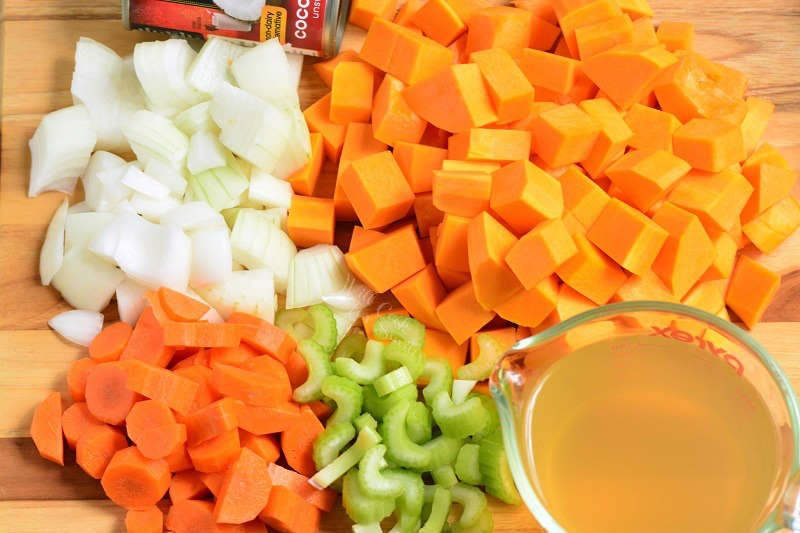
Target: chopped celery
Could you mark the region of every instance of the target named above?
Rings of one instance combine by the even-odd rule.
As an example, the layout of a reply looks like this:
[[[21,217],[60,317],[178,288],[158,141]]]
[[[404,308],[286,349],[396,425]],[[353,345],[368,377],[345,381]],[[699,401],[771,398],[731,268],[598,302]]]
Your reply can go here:
[[[455,404],[462,404],[464,401],[477,383],[475,380],[467,380],[457,379],[453,381],[452,390],[452,399]]]
[[[440,391],[433,400],[433,417],[443,434],[457,438],[464,438],[475,434],[481,431],[489,421],[489,414],[478,398],[471,398],[461,404],[456,405],[445,391]]]
[[[247,177],[226,166],[222,166],[206,170],[197,174],[190,176],[188,180],[188,188],[194,199],[205,202],[217,211],[233,207],[239,204],[240,200],[248,185]]]
[[[427,469],[431,459],[431,451],[417,444],[410,439],[406,430],[406,418],[412,403],[411,401],[400,401],[388,410],[384,416],[381,428],[381,433],[386,444],[388,459],[401,466],[421,471]],[[408,387],[414,387],[415,392],[417,391],[413,384]],[[400,389],[394,394],[404,389]]]
[[[298,402],[305,403],[321,399],[323,395],[322,390],[322,384],[324,379],[331,374],[331,367],[328,353],[317,343],[310,339],[304,339],[298,343],[297,350],[306,363],[308,370],[308,379],[294,390],[293,399]]]
[[[422,377],[428,379],[428,385],[425,386],[422,391],[425,402],[430,406],[437,394],[442,391],[446,392],[451,390],[453,381],[453,375],[452,368],[449,362],[444,359],[436,358],[428,358],[425,363]]]
[[[480,442],[479,459],[480,470],[486,492],[509,504],[519,504],[521,500],[513,479],[502,440],[502,434],[498,431],[486,437]]]
[[[331,426],[343,423],[350,424],[355,417],[361,412],[363,400],[361,388],[358,384],[344,377],[333,375],[328,375],[323,379],[321,387],[322,393],[336,403],[336,408],[332,415],[327,419],[327,426]]]
[[[386,361],[395,363],[399,366],[405,366],[408,370],[413,380],[415,380],[422,374],[425,364],[425,356],[420,348],[415,345],[402,340],[397,339],[391,341],[385,348],[383,354]]]
[[[361,328],[356,328],[344,337],[337,347],[334,353],[334,359],[342,357],[351,358],[357,361],[360,361],[364,355],[367,340],[366,336]]]
[[[478,354],[472,357],[471,362],[458,369],[457,374],[457,378],[465,380],[484,380],[490,375],[494,366],[503,354],[503,350],[502,346],[494,336],[484,333],[477,335]]]
[[[354,444],[326,466],[315,474],[308,482],[314,486],[321,489],[329,486],[344,475],[356,465],[367,451],[379,443],[381,439],[380,435],[373,429],[369,427],[363,427],[359,432]]]
[[[366,495],[377,497],[389,497],[396,498],[402,494],[403,488],[403,484],[399,479],[386,476],[381,471],[387,449],[385,445],[381,444],[374,447],[366,452],[359,463],[358,472],[358,481],[361,489]]]
[[[305,309],[281,309],[276,316],[275,325],[290,335],[296,342],[313,337],[314,326],[309,312]]]
[[[444,530],[448,516],[449,516],[452,502],[450,491],[443,487],[435,486],[432,498],[432,505],[430,513],[419,533],[440,533]],[[426,487],[426,500],[428,493],[429,487]]]
[[[475,524],[471,526],[466,526],[457,521],[450,526],[449,533],[492,533],[494,524],[491,512],[487,506],[480,514]]]
[[[454,502],[459,503],[462,507],[462,512],[456,524],[463,527],[471,527],[475,525],[479,522],[482,513],[487,507],[487,500],[485,495],[480,489],[461,483],[459,483],[449,488],[451,495]]]
[[[410,406],[406,419],[406,428],[410,439],[417,444],[422,444],[432,439],[432,417],[428,408],[422,402],[415,402]]]
[[[305,309],[286,309],[279,312],[276,317],[276,325],[288,333],[298,342],[309,338],[321,346],[326,352],[331,353],[335,349],[337,336],[335,319],[330,309],[321,303]]]
[[[452,465],[444,465],[432,470],[431,474],[435,483],[445,488],[449,488],[458,483],[458,479]]]
[[[462,446],[457,456],[454,466],[455,473],[460,481],[472,485],[483,485],[479,462],[479,457],[480,445],[476,444],[468,443]]]
[[[365,427],[368,427],[377,431],[378,423],[371,414],[365,412],[361,414],[354,419],[353,423],[358,431]]]
[[[367,385],[363,386],[364,410],[368,412],[378,420],[382,420],[386,414],[391,408],[399,403],[406,402],[411,403],[417,400],[418,392],[415,384],[409,384],[384,397],[379,397],[373,386]],[[369,352],[369,343],[368,345],[368,354]]]
[[[408,316],[396,314],[384,314],[377,318],[373,327],[373,333],[376,339],[381,340],[401,340],[406,342],[421,349],[424,343],[426,328],[422,323],[415,319]]]
[[[352,424],[348,423],[340,423],[338,424],[329,424],[323,432],[318,435],[314,441],[313,448],[313,457],[317,470],[321,470],[335,460],[342,450],[355,437],[356,432]]]
[[[479,399],[489,415],[489,420],[483,429],[473,435],[473,440],[477,442],[488,436],[501,431],[499,416],[494,400],[489,396],[479,393],[471,393],[469,397],[476,397]]]
[[[358,479],[359,473],[357,468],[353,468],[347,472],[344,477],[342,497],[342,503],[348,516],[356,523],[367,524],[379,522],[393,512],[395,507],[395,499],[390,497],[384,498],[371,496],[365,493],[360,487]]]
[[[396,501],[396,513],[398,516],[398,520],[395,526],[391,529],[389,533],[413,533],[419,530],[422,510],[424,503],[424,484],[420,474],[405,470],[392,470],[387,473],[387,477],[397,480],[401,484],[402,492]]]
[[[439,435],[423,445],[424,448],[429,451],[431,459],[430,458],[429,470],[433,470],[441,466],[450,465],[456,460],[457,454],[463,444],[462,440],[443,435]]]
[[[383,356],[384,346],[381,342],[371,339],[366,341],[363,355],[360,362],[348,357],[337,357],[334,361],[334,367],[337,374],[352,380],[359,384],[366,385],[371,383],[385,373],[385,362]]]
[[[330,308],[323,304],[315,304],[308,308],[314,327],[314,333],[311,338],[319,344],[329,354],[333,352],[337,344],[337,328],[335,319],[333,313]]]
[[[380,524],[376,522],[371,524],[352,524],[352,533],[383,533]]]
[[[387,395],[401,387],[414,383],[414,380],[406,367],[402,366],[382,376],[374,381],[373,385],[378,395],[382,397]]]

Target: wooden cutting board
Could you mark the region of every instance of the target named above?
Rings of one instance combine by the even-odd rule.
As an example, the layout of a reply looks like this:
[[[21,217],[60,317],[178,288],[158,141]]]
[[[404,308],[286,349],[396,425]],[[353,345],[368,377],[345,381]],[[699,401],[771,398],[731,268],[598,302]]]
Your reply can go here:
[[[53,388],[66,394],[65,376],[68,366],[83,350],[63,341],[47,328],[47,319],[68,308],[55,291],[38,284],[38,254],[46,225],[63,196],[52,192],[34,199],[26,198],[29,157],[27,142],[44,113],[72,104],[69,90],[75,42],[79,36],[88,36],[106,44],[122,54],[130,54],[136,41],[154,39],[154,34],[124,31],[120,22],[119,0],[6,0],[2,10],[2,154],[0,174],[0,408],[0,531],[12,533],[30,532],[93,533],[124,531],[123,512],[104,499],[99,483],[82,473],[71,458],[63,469],[40,459],[27,436],[32,408]],[[651,0],[659,20],[691,20],[697,27],[696,49],[749,74],[751,92],[771,99],[779,106],[766,135],[786,156],[795,168],[800,168],[800,36],[800,14],[796,0],[706,0],[698,3],[679,0]],[[800,235],[795,235],[771,256],[758,259],[784,275],[781,290],[754,333],[785,369],[797,390],[800,385]],[[494,504],[496,532],[541,531],[525,509]],[[310,68],[311,60],[307,60],[300,91],[304,107],[327,91]],[[340,510],[324,517],[323,532],[351,531],[345,514]],[[343,48],[357,48],[364,34],[360,29],[349,28]],[[332,188],[330,168],[326,187]]]

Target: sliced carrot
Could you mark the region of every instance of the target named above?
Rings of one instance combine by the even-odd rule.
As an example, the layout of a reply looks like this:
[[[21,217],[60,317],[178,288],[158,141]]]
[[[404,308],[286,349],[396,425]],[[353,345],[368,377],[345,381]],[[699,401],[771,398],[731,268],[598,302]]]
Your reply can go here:
[[[295,426],[301,420],[299,408],[297,404],[286,402],[272,407],[262,406],[253,406],[242,403],[238,404],[237,416],[239,427],[244,430],[257,435],[279,433],[287,430]]]
[[[237,411],[239,402],[232,398],[222,398],[192,413],[184,419],[186,426],[188,444],[192,446],[203,442],[238,427]]]
[[[168,456],[179,446],[186,442],[186,425],[176,423],[173,413],[165,403],[154,400],[145,400],[135,404],[126,418],[126,429],[129,437],[136,445],[144,456],[150,459],[160,459]]]
[[[187,451],[186,446],[182,444],[177,447],[172,453],[164,458],[171,472],[181,472],[193,469],[193,465]]]
[[[263,459],[265,463],[269,464],[278,460],[281,454],[280,449],[280,445],[277,437],[272,435],[256,435],[240,429],[240,442],[243,448],[247,448],[255,453]]]
[[[295,388],[305,382],[308,377],[308,368],[302,356],[294,350],[286,363],[285,368],[291,384],[292,388]]]
[[[162,286],[158,291],[162,306],[170,320],[187,322],[200,320],[210,309],[208,305],[195,299],[173,290]]]
[[[90,358],[98,362],[105,362],[118,360],[125,348],[132,334],[133,330],[130,325],[125,322],[121,321],[105,327],[91,342],[88,349]]]
[[[217,523],[241,524],[255,519],[267,504],[271,487],[271,482],[268,474],[267,463],[256,453],[245,446],[236,460],[232,462],[225,472],[217,498],[214,510],[214,515]]]
[[[303,406],[300,410],[300,420],[281,434],[281,449],[288,465],[301,474],[311,477],[316,471],[313,459],[313,440],[325,429],[316,416],[309,407]]]
[[[321,510],[326,512],[331,510],[335,504],[337,497],[337,493],[329,489],[318,489],[311,485],[308,478],[292,470],[283,467],[274,463],[269,463],[268,468],[269,475],[273,487],[277,486],[284,487],[298,495],[306,501]]]
[[[269,376],[228,365],[216,364],[212,370],[211,386],[222,395],[238,399],[250,405],[265,406],[273,406],[288,401],[291,397],[291,389],[287,375],[285,384]]]
[[[164,309],[161,300],[158,290],[150,290],[144,294],[144,298],[148,303],[157,321],[162,324],[170,320],[168,315]]]
[[[166,322],[163,327],[164,343],[168,346],[219,347],[233,347],[239,344],[243,335],[254,328],[248,325],[227,323],[219,324],[204,322]]]
[[[203,483],[215,498],[216,498],[219,493],[222,483],[224,476],[224,471],[219,471],[217,472],[210,472],[201,474],[201,478]]]
[[[187,447],[187,451],[196,470],[203,472],[218,472],[222,471],[237,457],[241,450],[238,429],[232,429],[202,443],[194,446]]]
[[[268,502],[259,516],[269,527],[281,533],[316,533],[318,530],[320,514],[317,508],[292,491],[282,486],[274,486],[269,494]]]
[[[247,361],[241,368],[245,370],[257,373],[268,377],[276,382],[276,384],[284,387],[289,391],[291,388],[291,383],[285,366],[270,356],[259,356]]]
[[[118,451],[114,455],[105,470],[102,477],[101,482],[107,496],[116,504],[129,509],[135,509],[154,505],[162,498],[169,488],[171,476],[166,460],[160,459],[154,460],[145,458],[136,447],[132,446]]]
[[[68,445],[71,449],[75,449],[77,442],[82,435],[92,427],[105,425],[92,416],[88,409],[85,402],[78,402],[65,409],[61,417],[63,433]]]
[[[237,312],[228,317],[227,322],[233,324],[245,324],[258,327],[255,331],[247,331],[242,336],[242,342],[251,346],[263,354],[267,354],[273,357],[279,361],[285,363],[296,347],[296,343],[292,337],[279,328],[257,317],[243,313]]]
[[[120,362],[111,362],[98,365],[89,373],[86,379],[86,404],[91,414],[99,421],[114,425],[120,425],[125,419],[134,404],[140,397],[137,393],[126,386],[127,380],[126,367]]]
[[[152,366],[137,360],[127,361],[123,368],[127,378],[124,389],[134,391],[150,399],[161,401],[179,413],[184,415],[188,413],[192,406],[199,387],[198,383],[190,379],[183,377],[168,370]],[[92,406],[86,399],[91,411]]]
[[[165,344],[164,329],[157,319],[152,307],[148,307],[143,311],[138,320],[129,341],[121,355],[120,360],[136,359],[160,367],[167,367],[174,353],[174,348]],[[187,344],[175,343],[184,346]]]
[[[173,533],[219,533],[220,529],[215,520],[213,513],[214,503],[206,501],[187,499],[173,503],[167,514],[165,523],[167,530]]]
[[[243,342],[238,345],[233,347],[217,347],[208,349],[209,366],[219,363],[223,364],[227,364],[235,366],[240,366],[250,359],[259,355],[259,351]]]
[[[164,516],[161,510],[156,505],[141,509],[131,509],[127,511],[125,519],[126,528],[128,533],[162,533]]]
[[[67,374],[67,383],[70,396],[74,402],[85,402],[85,397],[86,379],[88,375],[97,365],[96,361],[88,357],[84,357],[73,362]]]
[[[307,404],[308,406],[320,421],[325,421],[331,414],[333,410],[329,405],[324,402],[320,400],[316,400]]]
[[[219,398],[219,396],[210,384],[212,373],[211,369],[207,367],[199,365],[193,365],[173,370],[179,376],[193,381],[199,385],[193,401],[187,412],[191,414],[208,405]]]
[[[180,369],[193,366],[203,366],[208,367],[210,366],[208,350],[206,349],[199,349],[193,354],[171,365],[170,369],[174,371]]]
[[[53,392],[34,409],[30,430],[30,434],[39,453],[45,459],[64,465],[63,452],[63,446],[64,438],[62,428],[62,400],[60,392]]]
[[[173,504],[186,500],[195,499],[205,496],[209,492],[202,480],[202,474],[193,470],[176,473],[171,479],[169,491],[169,497]]]

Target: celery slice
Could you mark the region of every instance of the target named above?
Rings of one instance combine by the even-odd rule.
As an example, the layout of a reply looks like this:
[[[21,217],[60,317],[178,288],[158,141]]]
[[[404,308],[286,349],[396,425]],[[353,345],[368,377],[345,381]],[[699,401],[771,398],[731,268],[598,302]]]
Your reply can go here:
[[[431,473],[433,479],[436,484],[448,489],[459,482],[459,481],[453,468],[451,465],[445,465],[434,469]]]
[[[463,444],[462,440],[443,435],[439,435],[422,446],[431,453],[431,458],[429,466],[430,471],[442,466],[451,465],[456,459],[458,452]]]
[[[475,380],[467,380],[457,379],[453,381],[452,390],[452,400],[456,405],[463,403],[464,401],[477,383]]]
[[[391,408],[399,403],[406,402],[412,403],[417,400],[418,392],[414,384],[404,386],[385,397],[379,397],[373,386],[367,385],[363,386],[364,410],[371,414],[377,420],[382,420],[386,414]]]
[[[331,374],[331,367],[328,353],[316,342],[310,339],[304,339],[298,343],[297,350],[306,363],[308,370],[308,377],[306,381],[295,389],[293,395],[294,400],[301,403],[307,403],[312,401],[321,399],[323,395],[322,388],[322,384],[325,378]]]
[[[338,424],[329,424],[323,432],[318,435],[314,441],[313,448],[313,457],[317,470],[321,470],[335,460],[342,450],[355,437],[356,432],[352,424],[348,423],[340,423]]]
[[[474,380],[479,381],[488,378],[497,362],[503,354],[503,348],[497,339],[491,335],[484,333],[477,335],[477,345],[479,350],[477,355],[473,357],[471,362],[458,369],[457,374],[458,378],[464,380]]]
[[[336,404],[336,408],[332,415],[328,418],[327,423],[328,427],[343,423],[351,423],[354,418],[361,412],[363,400],[362,391],[360,386],[354,382],[346,378],[335,375],[327,375],[322,382],[321,389],[323,395],[333,400]]]
[[[334,362],[334,367],[337,374],[363,385],[369,384],[385,373],[386,368],[383,354],[384,350],[384,346],[381,342],[373,340],[368,340],[365,344],[363,356],[359,362],[352,358],[348,357],[337,357]]]
[[[378,423],[375,419],[371,414],[365,412],[361,414],[354,419],[353,423],[357,430],[360,431],[365,427],[368,427],[372,429],[377,431]]]
[[[392,470],[387,473],[387,477],[397,480],[401,484],[402,492],[396,501],[396,513],[398,517],[397,523],[388,533],[413,533],[419,530],[422,510],[424,503],[424,496],[425,490],[423,481],[420,474],[405,470]]]
[[[473,435],[472,439],[477,442],[495,433],[499,433],[501,431],[499,415],[493,399],[489,396],[479,393],[471,393],[468,398],[476,397],[479,399],[489,415],[489,420],[483,429]]]
[[[282,309],[276,314],[275,325],[287,333],[297,342],[311,338],[314,332],[314,326],[309,312],[305,309]]]
[[[452,502],[450,491],[442,487],[436,486],[433,492],[431,512],[419,533],[440,533],[444,530],[448,516],[449,516]],[[426,487],[426,497],[428,491],[429,487]]]
[[[386,476],[381,471],[387,449],[385,445],[381,444],[372,448],[366,452],[359,463],[358,472],[358,481],[361,489],[365,494],[375,497],[386,497],[397,498],[403,493],[403,483],[398,479]]]
[[[330,353],[335,349],[337,335],[335,319],[330,309],[323,304],[318,304],[305,309],[291,309],[281,310],[276,317],[276,325],[288,333],[298,342],[305,339],[311,339],[321,346],[326,352]]]
[[[430,406],[438,393],[443,391],[447,392],[451,390],[453,381],[453,375],[452,368],[449,362],[443,359],[437,358],[428,358],[425,363],[422,377],[428,379],[428,384],[423,388],[422,393],[426,403]]]
[[[381,340],[401,340],[406,342],[421,349],[424,343],[426,329],[422,323],[415,319],[408,316],[395,314],[383,314],[375,322],[373,328],[373,334],[376,339]]]
[[[475,524],[470,526],[466,526],[457,521],[450,526],[449,533],[492,533],[494,524],[491,511],[486,507],[479,515]]]
[[[314,329],[314,333],[311,338],[319,344],[329,354],[333,352],[337,344],[337,328],[335,319],[333,313],[330,308],[323,304],[315,304],[308,308],[313,324]]]
[[[481,518],[481,514],[487,507],[487,499],[483,492],[479,489],[462,483],[459,483],[449,488],[451,495],[454,502],[459,503],[463,509],[459,518],[455,523],[462,527],[471,527],[476,525]]]
[[[308,482],[319,489],[330,487],[329,486],[344,475],[356,465],[367,451],[376,445],[382,440],[380,436],[374,429],[367,427],[360,429],[358,435],[354,444],[326,466],[315,474]]]
[[[383,533],[381,528],[380,523],[374,523],[370,524],[352,524],[352,533]]]
[[[348,516],[356,523],[365,524],[369,524],[379,522],[388,516],[394,511],[395,505],[395,498],[384,498],[371,496],[365,493],[361,488],[358,480],[359,472],[357,468],[353,468],[344,476],[342,498],[342,503]]]
[[[468,443],[462,446],[458,454],[454,465],[454,469],[459,480],[470,485],[482,485],[483,483],[479,463],[479,457],[480,445],[476,444]]]
[[[486,492],[507,503],[516,505],[522,502],[513,480],[507,457],[502,441],[502,434],[498,431],[480,441],[479,458],[480,471]]]
[[[364,354],[367,341],[366,336],[361,328],[356,328],[341,340],[334,353],[334,359],[337,359],[341,357],[353,359],[360,362]]]
[[[410,439],[417,444],[423,444],[432,439],[432,417],[428,408],[422,402],[415,402],[410,406],[406,419],[406,428]]]
[[[385,348],[383,354],[384,358],[388,361],[396,364],[396,366],[405,366],[408,370],[413,380],[416,380],[423,372],[425,365],[425,356],[421,349],[415,345],[402,340],[396,339],[390,342]]]
[[[473,397],[461,404],[456,405],[445,391],[440,391],[433,400],[433,417],[443,434],[457,438],[465,438],[475,434],[482,430],[489,421],[489,414],[482,404],[480,399]]]
[[[402,366],[382,376],[374,381],[373,385],[378,395],[383,397],[406,385],[414,383],[414,380],[406,367]]]
[[[386,444],[388,459],[400,466],[421,471],[427,469],[431,459],[431,451],[417,444],[410,439],[406,430],[406,419],[412,402],[407,400],[395,404],[384,416],[381,428],[381,433]],[[408,387],[414,387],[415,392],[417,391],[413,384]]]

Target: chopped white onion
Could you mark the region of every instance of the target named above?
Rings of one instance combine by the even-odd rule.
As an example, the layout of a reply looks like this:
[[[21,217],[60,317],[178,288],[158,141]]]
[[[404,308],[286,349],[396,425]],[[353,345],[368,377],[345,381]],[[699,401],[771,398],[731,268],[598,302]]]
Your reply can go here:
[[[169,188],[170,193],[179,197],[183,195],[187,187],[187,181],[182,168],[179,169],[158,159],[151,159],[146,165],[144,169],[145,173]]]
[[[351,276],[351,280],[348,282],[346,287],[340,291],[322,296],[322,301],[329,306],[336,309],[343,310],[360,311],[369,306],[374,299],[375,293],[368,287]]]
[[[214,0],[214,3],[222,9],[227,14],[237,19],[248,21],[255,21],[259,19],[263,8],[265,4],[265,0]]]
[[[197,287],[224,282],[232,272],[232,254],[229,230],[225,225],[215,225],[194,230],[189,233],[192,245],[192,256],[190,282],[191,287]]]
[[[199,131],[208,131],[215,134],[219,134],[219,128],[212,119],[209,111],[210,105],[210,101],[204,101],[183,111],[174,118],[174,122],[177,127],[188,136],[190,136]]]
[[[72,205],[68,209],[68,214],[76,214],[90,212],[93,210],[86,202],[87,201],[83,201]]]
[[[245,175],[230,166],[224,166],[207,170],[201,173],[189,177],[189,191],[193,200],[203,201],[218,211],[239,205],[248,187],[249,183]]]
[[[360,310],[341,310],[333,309],[333,313],[337,328],[337,345],[344,338],[351,329],[357,320],[361,317],[362,311]]]
[[[197,174],[213,168],[226,166],[229,152],[219,141],[216,134],[205,131],[200,131],[193,134],[190,140],[187,158],[187,168],[191,174]]]
[[[278,207],[287,209],[290,207],[293,194],[293,190],[291,184],[287,181],[279,179],[258,168],[253,168],[251,172],[248,196],[250,200],[260,203],[267,207]]]
[[[209,94],[213,93],[223,80],[230,83],[234,81],[229,69],[232,62],[245,52],[247,48],[227,39],[210,35],[192,63],[187,73],[187,82],[197,90]]]
[[[129,141],[132,149],[137,156],[145,165],[153,159],[162,161],[178,169],[184,166],[190,140],[167,118],[147,110],[142,110],[135,113],[125,126],[124,131],[126,137]]]
[[[457,379],[453,381],[452,390],[452,399],[455,404],[460,404],[464,402],[469,394],[477,383],[477,381],[471,380],[461,380]]]
[[[60,268],[62,263],[65,249],[65,227],[68,211],[68,199],[65,198],[63,202],[55,212],[48,226],[40,254],[39,271],[42,284],[46,286],[49,285],[53,277]]]
[[[68,252],[75,247],[86,248],[114,218],[114,214],[103,212],[69,213],[66,218],[65,229],[65,251]]]
[[[291,84],[295,91],[298,90],[301,78],[303,65],[305,55],[298,53],[288,53],[287,51],[286,56],[290,69],[290,76]]]
[[[247,50],[231,63],[231,71],[239,87],[251,94],[259,97],[265,101],[281,107],[298,106],[298,95],[295,83],[295,74],[290,66],[287,56],[278,38],[273,38],[257,45]]]
[[[105,261],[82,247],[73,247],[65,256],[61,267],[52,280],[52,286],[57,289],[68,303],[75,308],[101,312],[109,303],[117,288],[126,276],[113,265]]]
[[[76,105],[49,113],[43,118],[29,142],[31,154],[31,167],[28,196],[33,197],[47,191],[60,191],[68,194],[72,192],[79,177],[84,173],[97,140],[93,124],[87,108],[82,105]]]
[[[266,268],[274,273],[275,287],[277,292],[282,293],[286,292],[290,262],[297,252],[295,245],[287,235],[256,210],[242,210],[237,217],[230,238],[234,260],[250,269],[259,269]]]
[[[323,297],[335,294],[344,289],[352,282],[352,276],[344,260],[344,256],[339,248],[332,245],[319,244],[299,251],[293,258],[289,268],[289,272],[286,296],[286,308],[290,309],[304,307],[323,302]]]
[[[197,288],[197,292],[226,319],[234,312],[238,311],[252,314],[272,323],[274,319],[276,303],[272,272],[268,269],[233,271],[226,281],[218,284]]]
[[[63,337],[72,342],[82,346],[88,346],[95,337],[99,334],[103,327],[104,317],[101,313],[95,311],[79,310],[71,310],[59,314],[55,316],[48,321],[48,325]]]
[[[181,201],[171,196],[167,196],[163,198],[156,198],[137,192],[135,192],[131,198],[130,203],[134,211],[146,219],[152,222],[160,222],[163,216],[177,207],[181,205]]]
[[[145,294],[151,289],[130,279],[126,279],[116,288],[116,298],[119,316],[121,320],[133,326],[137,321],[141,313],[148,304]]]
[[[144,173],[136,165],[130,165],[123,176],[121,183],[136,192],[154,199],[163,199],[168,197],[170,193],[170,189],[155,179]]]
[[[82,179],[85,195],[85,202],[94,211],[110,211],[123,200],[129,197],[132,191],[122,183],[122,179],[127,171],[129,165],[120,157],[107,151],[96,151],[91,157]]]
[[[136,74],[148,99],[149,107],[158,113],[168,116],[172,116],[206,99],[204,94],[196,90],[187,83],[187,71],[197,55],[185,39],[169,39],[165,41],[140,42],[136,44],[133,55]]]
[[[171,224],[176,226],[185,231],[190,231],[198,229],[219,226],[225,227],[225,223],[223,217],[206,203],[200,201],[184,203],[165,214],[161,219],[161,224]]]

